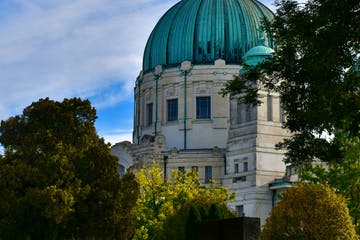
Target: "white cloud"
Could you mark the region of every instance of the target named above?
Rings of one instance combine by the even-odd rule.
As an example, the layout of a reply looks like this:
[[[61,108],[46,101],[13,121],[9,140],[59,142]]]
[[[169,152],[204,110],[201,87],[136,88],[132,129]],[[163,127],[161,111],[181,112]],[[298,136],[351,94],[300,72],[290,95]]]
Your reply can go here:
[[[127,141],[131,142],[132,140],[132,132],[128,130],[125,130],[120,129],[110,132],[106,132],[100,135],[104,138],[106,143],[110,143],[112,145],[123,141]]]
[[[131,97],[134,81],[141,68],[142,53],[148,36],[157,20],[175,1],[170,2],[149,0],[121,1],[113,0],[67,0],[45,1],[35,0],[31,1],[23,0],[15,0],[16,10],[10,10],[0,21],[0,119],[7,118],[11,115],[20,113],[21,109],[40,98],[48,97],[59,100],[65,97],[79,96],[85,98],[94,97],[100,100],[96,95],[103,89],[113,85],[123,85],[117,91],[123,91],[110,99],[102,98],[104,103],[98,103],[99,107],[117,103]]]
[[[23,108],[40,98],[49,97],[56,100],[61,100],[66,97],[75,97],[91,98],[94,106],[99,109],[115,105],[123,101],[132,100],[132,93],[135,79],[141,69],[142,55],[148,36],[158,20],[177,0],[54,0],[50,1],[38,0],[10,0],[0,2],[0,120],[5,119],[14,114],[20,114]],[[123,140],[131,140],[131,131],[113,131],[111,132],[100,132],[105,139],[113,144]],[[269,6],[270,1],[263,2]],[[6,4],[12,4],[9,9]]]

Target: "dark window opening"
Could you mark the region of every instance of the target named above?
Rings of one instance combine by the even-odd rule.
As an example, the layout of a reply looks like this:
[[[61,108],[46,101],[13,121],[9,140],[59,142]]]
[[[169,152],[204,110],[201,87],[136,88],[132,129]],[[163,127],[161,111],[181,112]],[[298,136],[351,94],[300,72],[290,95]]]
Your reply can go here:
[[[212,166],[205,166],[205,183],[210,183],[210,182],[212,178]]]
[[[240,206],[236,206],[236,209],[237,217],[243,217],[244,215],[244,206],[242,205],[238,205]]]
[[[167,120],[168,122],[173,121],[177,121],[178,119],[178,99],[171,99],[167,100]]]
[[[244,162],[243,165],[243,171],[246,172],[248,171],[248,162]]]
[[[146,109],[147,123],[148,126],[152,124],[153,122],[153,103],[150,103],[146,105]]]
[[[210,96],[205,96],[207,97],[197,97],[196,100],[196,118],[199,119],[210,119],[211,113],[211,107]]]
[[[198,172],[198,166],[192,166],[192,171]]]

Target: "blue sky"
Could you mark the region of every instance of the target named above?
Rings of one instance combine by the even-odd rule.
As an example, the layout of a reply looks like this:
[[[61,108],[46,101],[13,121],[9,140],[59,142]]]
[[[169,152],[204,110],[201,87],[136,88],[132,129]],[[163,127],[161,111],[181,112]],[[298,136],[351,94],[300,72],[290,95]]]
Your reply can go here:
[[[141,69],[143,51],[148,37],[152,29],[158,20],[178,0],[4,0],[0,0],[0,120],[4,120],[10,117],[21,113],[23,108],[40,99],[48,97],[60,101],[64,98],[79,97],[90,100],[97,111],[98,118],[96,125],[99,135],[112,144],[125,140],[131,140],[133,116],[133,89],[135,80]],[[272,0],[259,0],[273,10]]]

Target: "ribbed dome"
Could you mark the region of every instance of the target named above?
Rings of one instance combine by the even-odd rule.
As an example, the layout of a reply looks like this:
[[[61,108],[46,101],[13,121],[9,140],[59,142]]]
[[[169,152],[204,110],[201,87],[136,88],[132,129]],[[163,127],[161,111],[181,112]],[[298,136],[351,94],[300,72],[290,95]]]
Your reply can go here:
[[[209,63],[219,58],[223,59],[228,63],[239,63],[244,53],[257,45],[261,32],[261,22],[263,18],[269,19],[273,19],[273,13],[265,6],[261,3],[255,0],[182,0],[165,13],[156,25],[149,38],[144,52],[143,65],[143,71],[149,71],[159,64],[166,65],[176,65],[183,61],[188,60],[196,64]],[[264,39],[267,46],[274,47],[270,39]]]

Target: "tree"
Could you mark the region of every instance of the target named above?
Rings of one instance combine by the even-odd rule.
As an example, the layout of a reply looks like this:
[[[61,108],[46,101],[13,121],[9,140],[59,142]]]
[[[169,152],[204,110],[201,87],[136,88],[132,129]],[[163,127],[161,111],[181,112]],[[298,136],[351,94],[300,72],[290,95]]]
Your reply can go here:
[[[275,2],[277,11],[273,21],[264,23],[267,34],[275,41],[276,47],[272,58],[254,67],[248,66],[244,74],[229,82],[222,93],[239,93],[243,102],[257,104],[262,101],[259,97],[259,90],[271,91],[279,93],[286,118],[284,125],[292,134],[289,138],[278,144],[279,148],[286,149],[285,161],[291,164],[300,171],[307,171],[302,176],[317,178],[320,173],[324,176],[315,182],[325,182],[330,184],[346,197],[349,203],[350,212],[355,222],[359,222],[359,177],[356,173],[360,159],[358,154],[351,154],[360,148],[360,74],[359,70],[360,58],[360,2],[356,0],[310,0],[303,3],[293,0],[279,0]],[[324,169],[319,171],[324,162],[330,167],[328,172]],[[314,161],[322,163],[315,168],[311,165]]]
[[[249,67],[243,75],[228,83],[222,93],[240,93],[242,101],[258,104],[260,89],[277,92],[281,98],[281,105],[286,115],[285,127],[292,132],[291,137],[278,146],[287,149],[286,160],[296,166],[311,162],[315,159],[328,162],[342,160],[345,154],[337,139],[339,134],[346,134],[347,138],[357,137],[360,133],[360,74],[356,69],[357,60],[360,56],[360,17],[359,12],[360,4],[358,0],[329,1],[325,0],[310,0],[305,3],[299,3],[294,0],[280,0],[275,2],[277,12],[272,22],[264,22],[266,31],[276,44],[276,48],[272,58],[254,67]]]
[[[336,189],[337,193],[341,194],[347,201],[349,210],[358,233],[360,233],[360,174],[359,176],[360,168],[360,137],[348,139],[344,137],[340,139],[343,143],[341,144],[344,148],[345,156],[341,162],[334,162],[336,161],[329,162],[325,165],[320,163],[306,166],[302,170],[301,175],[301,179],[314,183],[328,184]]]
[[[263,228],[262,235],[262,239],[266,240],[269,239],[288,239],[303,240],[342,239],[346,240],[353,239],[358,239],[347,208],[346,203],[343,198],[337,195],[333,189],[326,185],[318,184],[312,184],[302,183],[295,187],[291,188],[284,193],[283,198],[273,209]]]
[[[227,207],[227,203],[233,199],[235,195],[230,195],[226,189],[213,186],[207,187],[201,186],[196,171],[187,172],[173,171],[169,179],[165,183],[162,174],[162,169],[154,164],[152,166],[141,170],[136,174],[140,185],[140,195],[137,206],[134,212],[133,211],[137,229],[135,239],[185,239],[185,229],[190,209],[196,208],[201,212],[205,211],[200,209],[209,209],[213,203],[219,205],[224,217],[230,216],[231,214]]]
[[[211,220],[220,220],[228,218],[234,217],[234,213],[229,210],[225,202],[214,202],[214,200],[205,197],[197,196],[194,200],[186,202],[174,215],[168,216],[166,220],[163,225],[163,233],[161,239],[188,240],[195,240],[199,239],[199,226],[202,221]]]
[[[116,158],[110,155],[109,145],[105,144],[103,139],[98,137],[94,124],[96,117],[96,111],[91,106],[89,101],[76,98],[72,99],[66,99],[62,102],[53,101],[46,98],[33,103],[25,109],[22,114],[1,122],[0,129],[0,142],[5,148],[4,156],[0,160],[0,238],[6,239],[130,239],[134,230],[130,213],[136,202],[138,191],[138,185],[133,175],[128,175],[121,179],[116,170],[117,166]]]

